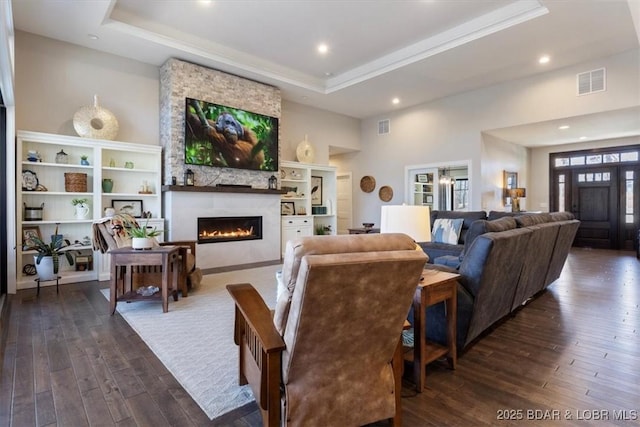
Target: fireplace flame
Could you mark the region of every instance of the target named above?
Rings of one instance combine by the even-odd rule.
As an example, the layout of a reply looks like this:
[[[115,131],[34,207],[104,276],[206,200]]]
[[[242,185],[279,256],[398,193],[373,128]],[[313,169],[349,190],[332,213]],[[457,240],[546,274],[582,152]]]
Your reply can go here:
[[[254,236],[254,228],[253,226],[248,229],[236,228],[236,230],[227,231],[215,230],[203,230],[200,234],[200,239],[209,239],[226,238],[245,237]]]

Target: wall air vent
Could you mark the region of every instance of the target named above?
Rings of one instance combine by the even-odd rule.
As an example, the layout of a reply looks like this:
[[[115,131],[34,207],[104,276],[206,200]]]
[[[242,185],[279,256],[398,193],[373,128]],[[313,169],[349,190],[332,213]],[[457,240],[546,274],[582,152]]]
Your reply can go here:
[[[594,70],[577,74],[577,95],[579,96],[607,90],[606,89],[606,71],[605,67],[600,69]]]
[[[378,135],[389,134],[390,132],[390,121],[389,119],[385,119],[378,122]]]

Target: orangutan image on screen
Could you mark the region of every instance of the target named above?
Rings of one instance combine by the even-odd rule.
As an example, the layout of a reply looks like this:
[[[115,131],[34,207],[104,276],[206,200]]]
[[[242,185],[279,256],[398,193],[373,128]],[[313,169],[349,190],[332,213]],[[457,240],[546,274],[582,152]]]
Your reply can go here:
[[[185,133],[186,159],[187,164],[201,164],[215,166],[262,170],[272,170],[265,161],[265,143],[259,140],[254,131],[248,127],[241,124],[231,111],[221,111],[214,119],[208,118],[199,100],[187,99],[187,105]]]

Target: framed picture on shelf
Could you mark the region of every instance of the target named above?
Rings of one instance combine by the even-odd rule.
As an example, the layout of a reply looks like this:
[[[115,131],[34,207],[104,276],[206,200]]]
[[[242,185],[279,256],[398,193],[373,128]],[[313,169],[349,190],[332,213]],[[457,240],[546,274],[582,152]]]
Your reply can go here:
[[[36,226],[23,226],[22,232],[23,236],[23,250],[28,248],[30,245],[30,241],[32,237],[36,237],[42,240],[42,237],[39,226],[35,225]]]
[[[128,214],[136,218],[142,218],[143,208],[143,204],[142,200],[117,200],[113,199],[112,202],[112,206],[114,209],[116,214]]]
[[[426,198],[426,203],[433,203],[433,196],[429,195],[427,195]]]
[[[295,215],[295,203],[293,202],[281,202],[281,215]]]
[[[322,191],[323,193],[323,178],[318,176],[311,176],[311,205],[322,205],[323,196]]]

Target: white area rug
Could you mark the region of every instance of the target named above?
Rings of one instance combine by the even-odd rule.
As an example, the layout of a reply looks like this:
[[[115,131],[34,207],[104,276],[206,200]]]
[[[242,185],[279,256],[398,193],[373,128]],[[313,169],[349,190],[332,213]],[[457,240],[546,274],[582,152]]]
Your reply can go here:
[[[212,419],[254,400],[249,386],[238,386],[238,347],[233,343],[234,303],[224,286],[231,283],[251,283],[262,296],[269,307],[275,307],[276,285],[275,272],[281,269],[280,265],[264,267],[203,276],[202,284],[186,297],[174,302],[170,296],[169,313],[162,313],[161,302],[155,301],[117,304],[117,310],[145,342],[208,416]],[[101,291],[109,299],[109,288]]]

